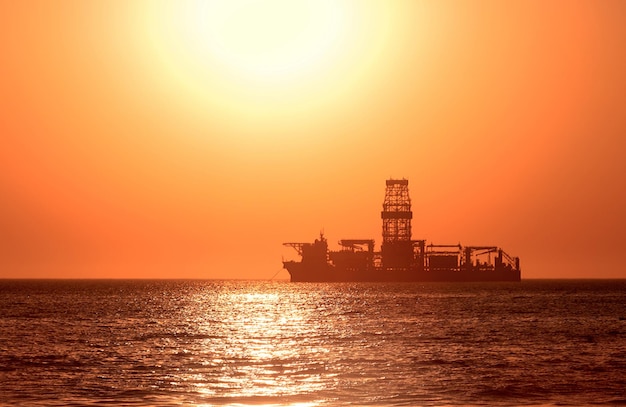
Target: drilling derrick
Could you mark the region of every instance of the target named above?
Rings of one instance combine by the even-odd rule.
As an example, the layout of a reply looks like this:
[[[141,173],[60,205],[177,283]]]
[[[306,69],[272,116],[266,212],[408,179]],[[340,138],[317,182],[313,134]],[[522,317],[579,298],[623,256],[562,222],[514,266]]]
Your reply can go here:
[[[413,251],[411,239],[411,221],[412,217],[411,206],[411,202],[408,189],[408,180],[395,180],[391,179],[386,181],[386,189],[381,216],[383,223],[383,228],[382,233],[383,241],[381,249],[383,267],[387,269],[408,269],[413,262]]]

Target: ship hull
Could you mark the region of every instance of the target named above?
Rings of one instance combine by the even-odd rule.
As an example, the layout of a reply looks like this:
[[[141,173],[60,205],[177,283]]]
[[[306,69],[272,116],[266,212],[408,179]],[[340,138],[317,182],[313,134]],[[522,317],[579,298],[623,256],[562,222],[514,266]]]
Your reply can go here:
[[[308,266],[298,262],[284,262],[284,266],[290,274],[292,282],[519,282],[521,278],[520,270],[464,270],[448,269],[427,271],[410,269],[385,269],[351,270],[339,268],[329,264],[312,266]]]

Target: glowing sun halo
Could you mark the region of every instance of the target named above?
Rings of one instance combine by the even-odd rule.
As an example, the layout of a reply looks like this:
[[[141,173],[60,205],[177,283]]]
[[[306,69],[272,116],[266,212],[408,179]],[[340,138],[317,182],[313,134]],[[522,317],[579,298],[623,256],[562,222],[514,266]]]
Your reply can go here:
[[[192,38],[198,53],[203,54],[231,74],[251,80],[279,82],[302,78],[320,68],[331,59],[336,45],[340,40],[344,17],[344,13],[340,2],[323,0],[307,1],[279,0],[229,0],[198,3],[188,21],[190,25],[186,30]]]
[[[325,114],[331,115],[353,102],[362,100],[358,92],[373,84],[384,59],[381,54],[387,50],[390,7],[380,2],[320,0],[182,0],[172,3],[149,3],[151,7],[137,7],[136,14],[143,28],[139,33],[147,36],[150,45],[145,48],[146,65],[158,80],[157,86],[167,95],[168,110],[174,106],[200,121],[207,120],[207,112],[212,112],[212,122],[246,129],[260,122],[281,124],[298,122],[301,128],[306,120],[313,121]]]

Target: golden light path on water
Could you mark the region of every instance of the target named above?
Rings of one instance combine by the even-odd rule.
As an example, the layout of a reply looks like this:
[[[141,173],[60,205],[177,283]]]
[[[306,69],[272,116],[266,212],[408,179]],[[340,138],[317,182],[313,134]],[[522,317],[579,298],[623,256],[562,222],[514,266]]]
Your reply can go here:
[[[319,319],[306,304],[311,304],[310,295],[294,292],[251,292],[225,290],[216,295],[199,294],[196,300],[197,308],[188,310],[190,318],[195,318],[199,334],[204,335],[205,349],[192,350],[205,356],[201,363],[208,368],[218,367],[221,371],[217,376],[213,372],[209,379],[203,372],[180,377],[202,398],[219,397],[226,391],[233,400],[256,400],[255,404],[269,406],[278,404],[264,404],[262,400],[274,400],[310,394],[327,389],[328,381],[332,377],[317,357],[327,354],[330,350],[318,341],[322,327]],[[320,403],[298,401],[286,404],[281,402],[280,406],[314,406]]]

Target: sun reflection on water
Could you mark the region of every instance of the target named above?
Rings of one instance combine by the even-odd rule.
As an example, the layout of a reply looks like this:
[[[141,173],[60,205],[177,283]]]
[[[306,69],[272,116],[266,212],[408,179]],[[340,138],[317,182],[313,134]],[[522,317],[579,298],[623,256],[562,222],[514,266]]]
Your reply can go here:
[[[247,292],[243,290],[222,290],[216,295],[208,295],[203,302],[198,302],[198,308],[210,307],[210,311],[198,318],[198,331],[205,334],[205,349],[198,350],[206,357],[201,363],[205,368],[198,373],[186,375],[185,381],[203,399],[220,396],[227,393],[230,400],[253,401],[255,405],[277,405],[262,403],[271,400],[302,397],[323,389],[325,385],[323,378],[328,379],[325,365],[316,357],[329,351],[321,344],[311,342],[311,338],[319,337],[320,321],[305,307],[298,307],[298,303],[304,303],[305,299],[298,298],[298,292]],[[281,401],[281,406],[312,406],[320,403],[306,401],[285,404]]]

